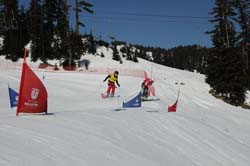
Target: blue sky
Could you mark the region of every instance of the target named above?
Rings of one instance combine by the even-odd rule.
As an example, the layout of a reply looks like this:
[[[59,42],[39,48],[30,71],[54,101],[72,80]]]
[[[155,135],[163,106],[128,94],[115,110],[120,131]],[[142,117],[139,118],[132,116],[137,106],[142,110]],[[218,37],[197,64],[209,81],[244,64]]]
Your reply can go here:
[[[96,36],[102,36],[103,40],[108,40],[110,35],[118,40],[122,40],[130,43],[141,44],[147,46],[157,46],[165,48],[171,48],[180,45],[199,44],[204,46],[211,47],[211,40],[209,36],[205,34],[205,32],[212,29],[212,25],[207,21],[211,17],[208,13],[213,9],[213,0],[138,0],[87,0],[94,5],[94,16],[83,12],[81,19],[86,24],[86,28],[81,28],[81,32],[89,32],[91,28],[93,32]],[[29,4],[29,1],[25,0],[20,0],[20,4]],[[72,13],[70,18],[73,28],[74,26],[74,18]],[[74,6],[74,0],[70,0],[70,4]]]

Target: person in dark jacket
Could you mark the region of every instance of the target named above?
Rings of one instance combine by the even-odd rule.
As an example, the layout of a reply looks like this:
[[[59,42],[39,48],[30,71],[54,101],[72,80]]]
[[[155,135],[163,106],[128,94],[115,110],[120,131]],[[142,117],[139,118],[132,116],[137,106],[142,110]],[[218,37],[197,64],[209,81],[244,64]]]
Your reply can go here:
[[[149,92],[149,86],[153,84],[154,80],[153,79],[151,80],[150,78],[146,78],[143,82],[141,86],[142,88],[142,98],[147,98],[149,93],[148,90]]]

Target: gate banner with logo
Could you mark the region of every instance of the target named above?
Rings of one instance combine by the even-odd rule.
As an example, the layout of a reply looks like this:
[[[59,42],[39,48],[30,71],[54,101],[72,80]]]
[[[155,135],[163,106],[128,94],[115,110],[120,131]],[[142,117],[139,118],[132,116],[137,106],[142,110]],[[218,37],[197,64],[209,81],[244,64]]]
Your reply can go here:
[[[26,50],[25,48],[24,56],[24,60],[22,68],[21,84],[20,85],[19,92],[18,105],[16,115],[18,116],[19,113],[43,113],[43,112],[47,113],[47,99],[48,97],[46,88],[40,80],[27,64],[26,61]]]
[[[18,94],[15,90],[11,88],[9,84],[8,83],[9,96],[11,109],[14,109],[12,108],[17,107],[18,101]]]
[[[132,107],[141,107],[141,91],[139,94],[129,101],[127,102],[123,102],[123,108]]]

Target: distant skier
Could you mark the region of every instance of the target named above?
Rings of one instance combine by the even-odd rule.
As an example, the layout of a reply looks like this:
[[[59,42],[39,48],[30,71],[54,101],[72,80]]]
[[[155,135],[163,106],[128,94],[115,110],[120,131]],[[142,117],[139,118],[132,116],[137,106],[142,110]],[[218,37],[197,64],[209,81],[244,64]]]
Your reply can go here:
[[[104,82],[108,79],[109,79],[108,82],[108,87],[106,97],[113,97],[115,93],[115,82],[120,88],[120,85],[118,81],[118,77],[119,73],[120,72],[116,71],[110,74],[105,78],[103,82]],[[111,90],[111,95],[110,93]]]
[[[141,86],[142,88],[142,100],[143,98],[146,99],[148,98],[149,86],[153,84],[154,82],[154,80],[149,78],[146,78],[143,82]]]

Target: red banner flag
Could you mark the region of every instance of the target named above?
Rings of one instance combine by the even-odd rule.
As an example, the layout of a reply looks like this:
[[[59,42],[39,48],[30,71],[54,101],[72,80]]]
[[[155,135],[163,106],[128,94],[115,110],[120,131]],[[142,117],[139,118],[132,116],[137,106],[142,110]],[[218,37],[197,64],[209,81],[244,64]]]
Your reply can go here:
[[[155,96],[156,92],[155,94],[155,89],[153,85],[149,85],[148,88],[148,96],[153,95],[151,96]],[[150,83],[151,80],[148,76],[147,72],[145,70],[144,72],[144,80],[147,80],[148,79]]]
[[[168,106],[168,112],[176,112],[177,110],[178,99],[179,97],[180,90],[179,88],[178,95],[176,102],[171,106]]]
[[[153,85],[149,85],[148,87],[149,91],[149,95],[152,94],[152,96],[155,96],[155,89]]]
[[[18,106],[17,109],[16,115],[17,117],[19,113],[43,113],[43,112],[47,113],[47,97],[48,99],[47,91],[45,87],[38,77],[36,75],[30,68],[26,63],[26,50],[25,48],[24,56],[24,60],[22,70],[21,82],[19,90]]]
[[[147,79],[148,78],[147,73],[148,72],[144,71],[144,79]]]
[[[177,111],[177,107],[178,99],[177,100],[172,106],[168,106],[168,112],[176,112]]]

